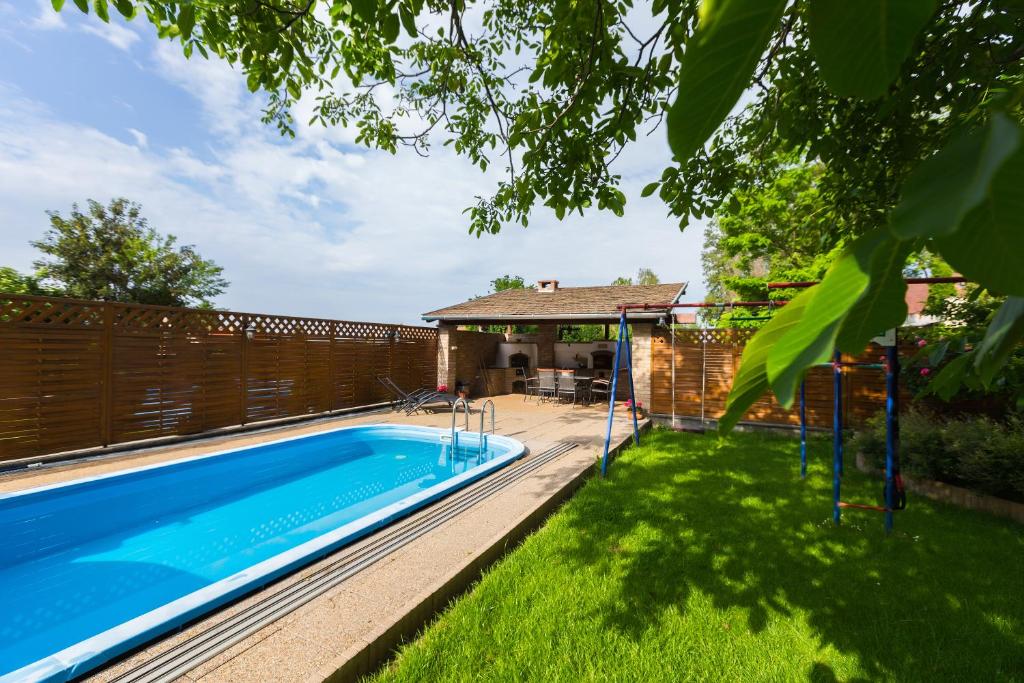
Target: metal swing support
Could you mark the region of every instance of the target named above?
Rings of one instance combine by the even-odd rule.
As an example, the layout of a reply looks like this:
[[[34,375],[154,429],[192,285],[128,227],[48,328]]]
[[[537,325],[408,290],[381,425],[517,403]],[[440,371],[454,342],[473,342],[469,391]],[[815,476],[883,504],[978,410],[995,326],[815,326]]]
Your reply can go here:
[[[639,446],[640,440],[634,387],[630,337],[627,319],[628,310],[663,310],[667,312],[679,308],[702,308],[719,309],[737,307],[771,307],[784,305],[789,302],[782,300],[766,301],[700,302],[651,304],[625,304],[618,307],[620,314],[619,329],[613,366],[606,431],[601,467],[601,476],[605,477],[607,473],[616,394],[620,368],[621,368],[623,343],[625,341],[626,368],[629,382],[631,411],[633,424],[633,442]]]
[[[899,471],[898,460],[899,426],[898,383],[899,367],[898,344],[886,347],[885,364],[843,362],[841,353],[836,349],[832,363],[822,364],[833,369],[833,511],[832,515],[834,524],[839,526],[844,508],[860,509],[883,512],[886,533],[891,533],[894,523],[894,512],[897,508],[897,495]],[[845,502],[841,500],[841,485],[844,472],[844,454],[842,404],[843,367],[866,367],[886,370],[886,447],[884,497],[884,506],[879,506]],[[806,410],[805,381],[800,385],[800,468],[801,478],[805,478],[807,469]]]
[[[627,323],[627,315],[625,310],[621,310],[613,368],[612,380],[610,390],[606,434],[604,445],[601,468],[601,474],[602,478],[606,477],[609,460],[609,452],[618,380],[622,355],[623,342],[625,341],[626,355],[626,365],[629,384],[630,403],[633,423],[633,440],[636,445],[640,445],[638,422],[634,389],[631,349],[631,340]]]

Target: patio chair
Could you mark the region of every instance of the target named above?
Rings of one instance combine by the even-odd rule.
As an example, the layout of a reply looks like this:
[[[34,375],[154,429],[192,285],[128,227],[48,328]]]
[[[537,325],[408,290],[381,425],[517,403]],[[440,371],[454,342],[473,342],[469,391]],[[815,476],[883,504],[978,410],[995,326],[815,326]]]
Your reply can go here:
[[[590,384],[589,393],[592,401],[600,398],[606,401],[609,399],[611,388],[611,384],[610,380],[601,378],[594,378]]]
[[[554,369],[538,369],[538,380],[536,390],[539,400],[550,399],[556,398],[557,394],[557,383]]]
[[[460,397],[454,394],[436,392],[432,392],[421,397],[404,408],[406,415],[410,415],[420,410],[431,410],[450,409]],[[466,399],[467,405],[471,405],[473,401]]]
[[[423,388],[417,389],[411,392],[406,392],[388,376],[381,375],[377,375],[376,378],[395,398],[392,402],[392,410],[404,409],[417,402],[425,396],[438,393],[434,390]]]
[[[539,386],[539,376],[534,376],[532,377],[524,377],[524,396],[523,401],[525,402],[527,398],[531,395],[539,396],[538,390]]]
[[[571,398],[575,407],[578,392],[575,371],[571,370],[559,370],[557,380],[557,396],[559,400]]]

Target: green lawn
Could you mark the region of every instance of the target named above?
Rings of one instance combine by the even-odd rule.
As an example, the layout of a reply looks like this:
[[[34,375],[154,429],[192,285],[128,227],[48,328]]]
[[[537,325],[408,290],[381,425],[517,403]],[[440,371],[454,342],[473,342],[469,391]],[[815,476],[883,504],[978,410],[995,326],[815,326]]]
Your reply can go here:
[[[831,525],[830,443],[824,439],[814,440],[808,480],[799,481],[797,441],[782,437],[738,433],[728,438],[656,431],[613,464],[608,481],[592,480],[547,524],[495,567],[408,646],[376,680],[644,680],[724,679],[729,680],[1024,680],[1024,528],[998,519],[929,502],[911,494],[907,511],[897,514],[895,533],[885,537],[880,513],[847,510],[842,528]],[[875,503],[881,484],[850,471],[843,482],[850,499]]]

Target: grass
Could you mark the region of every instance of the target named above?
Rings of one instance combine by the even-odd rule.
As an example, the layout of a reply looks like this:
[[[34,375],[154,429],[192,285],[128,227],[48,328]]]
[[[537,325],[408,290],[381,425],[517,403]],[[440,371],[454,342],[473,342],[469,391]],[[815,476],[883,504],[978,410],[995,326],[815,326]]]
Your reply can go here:
[[[539,531],[486,573],[474,590],[459,599],[375,677],[376,681],[479,680],[483,681],[678,680],[1024,680],[1024,530],[1018,525],[911,496],[907,510],[897,515],[895,533],[886,538],[880,513],[847,510],[840,528],[831,524],[830,448],[824,439],[812,442],[808,480],[799,480],[795,441],[761,434],[735,434],[727,438],[656,431],[613,464],[608,481],[592,480]],[[880,483],[849,471],[843,483],[850,500],[876,502]]]

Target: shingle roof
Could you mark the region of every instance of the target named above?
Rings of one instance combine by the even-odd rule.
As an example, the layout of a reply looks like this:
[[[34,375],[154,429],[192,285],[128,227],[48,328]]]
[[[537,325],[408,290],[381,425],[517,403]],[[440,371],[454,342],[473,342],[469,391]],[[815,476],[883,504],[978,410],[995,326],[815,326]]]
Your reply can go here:
[[[686,283],[668,283],[655,285],[575,287],[563,287],[551,292],[540,292],[534,288],[506,290],[426,313],[422,316],[425,321],[464,322],[519,320],[598,320],[618,319],[618,305],[643,303],[660,304],[675,302],[685,291]],[[663,312],[645,313],[638,311],[630,317],[659,317]]]

